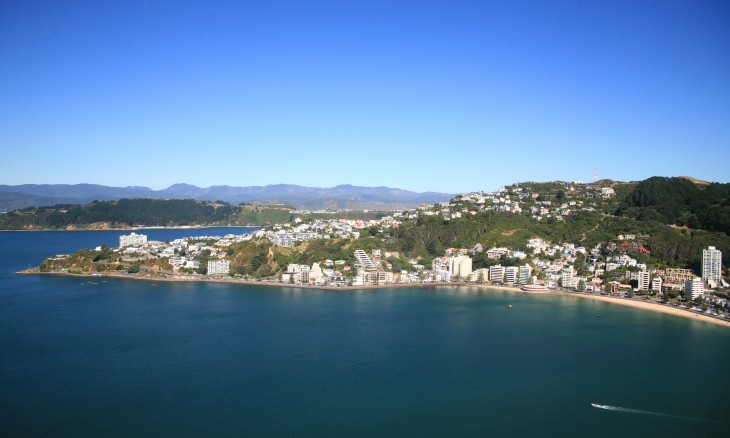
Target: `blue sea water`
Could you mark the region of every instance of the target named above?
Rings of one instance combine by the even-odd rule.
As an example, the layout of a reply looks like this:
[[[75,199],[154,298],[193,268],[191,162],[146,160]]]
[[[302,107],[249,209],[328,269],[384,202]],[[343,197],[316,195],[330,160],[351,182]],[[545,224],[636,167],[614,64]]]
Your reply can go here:
[[[48,255],[105,244],[116,245],[120,231],[0,233],[0,436],[555,436],[727,436],[730,424],[727,370],[730,363],[730,330],[707,323],[574,297],[543,296],[461,287],[449,288],[336,291],[199,283],[168,283],[18,275],[14,272],[39,263]],[[150,239],[169,240],[191,234],[220,235],[243,230],[147,230]],[[607,405],[618,409],[595,409],[590,403]]]

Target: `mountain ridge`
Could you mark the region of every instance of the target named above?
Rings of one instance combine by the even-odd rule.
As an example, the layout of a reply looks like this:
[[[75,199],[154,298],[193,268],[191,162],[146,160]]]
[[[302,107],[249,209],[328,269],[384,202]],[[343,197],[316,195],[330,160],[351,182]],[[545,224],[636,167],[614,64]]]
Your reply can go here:
[[[416,192],[383,186],[377,187],[357,186],[346,184],[328,188],[312,187],[290,184],[277,184],[261,186],[240,186],[218,185],[207,187],[200,187],[185,183],[176,183],[164,189],[158,190],[138,186],[116,187],[95,184],[83,183],[81,184],[40,184],[0,185],[0,211],[10,211],[21,208],[48,206],[56,204],[84,204],[97,200],[109,200],[145,198],[160,199],[189,199],[211,201],[219,200],[231,203],[283,203],[302,209],[342,208],[361,209],[394,209],[409,208],[420,204],[447,201],[452,198],[454,194],[434,192]]]

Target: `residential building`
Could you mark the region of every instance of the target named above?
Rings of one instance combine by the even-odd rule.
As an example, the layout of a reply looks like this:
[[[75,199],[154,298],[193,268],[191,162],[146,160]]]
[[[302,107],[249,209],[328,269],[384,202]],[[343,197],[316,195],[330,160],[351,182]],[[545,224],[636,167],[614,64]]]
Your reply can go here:
[[[503,283],[505,274],[505,267],[498,264],[490,267],[489,270],[489,280],[493,283]]]
[[[671,283],[683,283],[687,281],[690,281],[695,278],[694,274],[691,269],[670,268],[665,269],[665,281]]]
[[[452,277],[460,277],[464,279],[468,278],[472,271],[472,260],[469,256],[463,255],[453,257],[448,257],[448,263],[449,271]]]
[[[562,270],[560,279],[560,283],[563,288],[572,288],[576,286],[574,279],[575,279],[575,273],[572,266],[568,266]]]
[[[287,273],[296,273],[309,272],[309,268],[310,269],[308,265],[292,264],[288,264],[287,267]]]
[[[309,270],[309,277],[308,279],[310,283],[316,284],[322,281],[325,276],[321,267],[320,264],[315,262]]]
[[[367,254],[362,250],[355,250],[354,255],[360,264],[363,269],[368,270],[376,270],[377,268],[376,266]]]
[[[394,282],[394,276],[393,272],[385,271],[379,271],[377,274],[377,283],[380,284],[389,284]]]
[[[524,284],[528,284],[530,279],[532,269],[530,265],[526,264],[519,267],[519,284],[524,285]]]
[[[145,245],[147,242],[147,235],[141,234],[137,234],[133,232],[129,235],[123,235],[119,236],[119,247],[121,248],[129,246],[134,246]]]
[[[471,272],[469,276],[469,281],[476,282],[483,282],[489,279],[489,270],[485,268],[481,268]]]
[[[694,299],[703,295],[704,291],[704,283],[701,277],[696,277],[692,280],[685,282],[684,299]]]
[[[638,290],[643,291],[648,291],[650,288],[651,283],[650,272],[646,270],[641,270],[643,271],[638,272]]]
[[[510,266],[505,268],[505,273],[504,280],[505,284],[515,284],[517,281],[519,273],[519,268],[515,266]]]
[[[709,246],[707,249],[703,250],[702,275],[702,279],[708,283],[711,288],[717,287],[720,283],[722,275],[721,267],[722,265],[722,253],[713,246]]]
[[[661,292],[662,288],[663,282],[661,277],[655,277],[651,282],[651,290],[657,292]]]
[[[222,259],[220,260],[209,260],[207,266],[207,272],[209,275],[222,274],[229,274],[230,270],[230,261]]]

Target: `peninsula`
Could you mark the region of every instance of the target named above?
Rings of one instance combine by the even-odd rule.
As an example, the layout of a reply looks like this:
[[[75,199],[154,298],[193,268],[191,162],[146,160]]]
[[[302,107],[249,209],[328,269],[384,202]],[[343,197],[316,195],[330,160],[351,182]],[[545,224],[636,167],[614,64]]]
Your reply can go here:
[[[412,210],[395,211],[375,218],[313,217],[289,210],[290,220],[245,234],[177,239],[171,242],[149,241],[144,233],[121,236],[118,247],[99,246],[69,254],[55,254],[27,273],[104,276],[166,281],[218,281],[267,285],[342,289],[355,288],[446,285],[541,290],[651,308],[669,313],[727,322],[729,307],[721,250],[729,246],[723,223],[710,217],[702,219],[706,228],[718,228],[722,231],[691,229],[640,218],[647,208],[633,205],[631,199],[646,199],[636,193],[656,186],[657,180],[639,183],[524,183],[500,188],[497,192],[464,193],[447,202],[424,205]],[[658,184],[685,187],[685,180],[661,179]],[[695,272],[691,266],[700,265],[702,272]]]

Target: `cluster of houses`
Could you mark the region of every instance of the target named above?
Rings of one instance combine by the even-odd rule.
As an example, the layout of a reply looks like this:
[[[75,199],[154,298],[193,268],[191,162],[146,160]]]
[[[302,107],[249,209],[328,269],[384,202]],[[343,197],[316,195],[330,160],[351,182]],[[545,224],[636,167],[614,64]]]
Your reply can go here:
[[[601,187],[593,185],[586,185],[579,182],[568,182],[563,184],[564,193],[569,193],[565,198],[555,202],[550,199],[542,199],[540,193],[530,190],[529,186],[514,185],[500,187],[496,192],[475,192],[462,194],[450,202],[445,202],[430,206],[424,206],[420,208],[420,213],[428,216],[441,215],[446,220],[458,218],[466,214],[475,214],[488,211],[495,211],[519,214],[528,212],[534,218],[538,220],[551,217],[560,220],[577,211],[595,211],[592,200],[599,199],[608,199],[615,195],[614,189],[610,187]]]
[[[355,219],[351,220],[347,219],[337,219],[304,221],[300,218],[295,218],[294,223],[278,224],[265,231],[261,231],[257,233],[257,237],[266,237],[274,244],[287,247],[296,245],[299,242],[318,239],[343,238],[359,238],[361,234],[361,230],[372,226],[383,227],[397,226],[399,223],[391,216],[387,216],[380,219],[366,220]]]
[[[254,236],[250,234],[237,235],[229,234],[222,237],[218,236],[204,236],[193,238],[184,238],[176,239],[168,243],[159,241],[148,241],[147,235],[132,233],[128,235],[119,236],[119,246],[117,250],[120,254],[123,261],[132,262],[139,260],[162,258],[167,258],[169,263],[175,272],[194,271],[200,269],[201,265],[198,256],[205,251],[207,262],[207,274],[212,275],[227,275],[230,271],[230,261],[225,259],[225,248],[233,243],[251,240]]]

